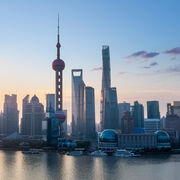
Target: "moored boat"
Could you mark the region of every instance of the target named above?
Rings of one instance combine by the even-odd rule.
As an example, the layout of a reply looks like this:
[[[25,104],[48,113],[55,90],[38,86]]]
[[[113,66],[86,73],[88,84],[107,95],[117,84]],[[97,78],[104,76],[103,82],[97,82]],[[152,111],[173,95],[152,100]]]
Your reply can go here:
[[[137,156],[133,153],[127,150],[123,149],[117,149],[115,153],[114,152],[113,156],[120,157],[134,157]]]

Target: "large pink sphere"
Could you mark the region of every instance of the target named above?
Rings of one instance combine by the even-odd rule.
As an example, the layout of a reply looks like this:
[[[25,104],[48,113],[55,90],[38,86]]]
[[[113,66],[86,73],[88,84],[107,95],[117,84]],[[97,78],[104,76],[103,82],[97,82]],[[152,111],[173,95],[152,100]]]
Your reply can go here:
[[[54,60],[52,64],[52,68],[56,71],[64,70],[65,66],[65,65],[64,61],[60,59],[55,59],[57,60]]]
[[[64,122],[66,120],[66,116],[64,112],[56,112],[55,115],[56,118],[60,120],[60,122]]]

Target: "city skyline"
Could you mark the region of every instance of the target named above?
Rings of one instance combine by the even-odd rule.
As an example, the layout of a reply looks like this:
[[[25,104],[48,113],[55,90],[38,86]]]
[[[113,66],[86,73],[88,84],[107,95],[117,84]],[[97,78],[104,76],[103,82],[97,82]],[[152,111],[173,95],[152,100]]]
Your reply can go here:
[[[114,2],[103,1],[94,3],[95,1],[84,3],[81,1],[80,7],[73,2],[58,1],[54,3],[40,1],[36,3],[33,1],[25,4],[23,3],[11,2],[11,7],[8,2],[1,2],[0,13],[0,19],[2,23],[2,27],[0,37],[2,40],[0,47],[0,60],[1,64],[0,69],[1,82],[0,101],[0,109],[3,110],[4,94],[17,94],[18,100],[18,108],[22,117],[22,100],[28,93],[31,97],[35,94],[39,97],[40,101],[45,105],[45,95],[49,93],[54,93],[54,74],[50,67],[52,59],[56,56],[55,46],[56,42],[57,22],[56,17],[60,10],[60,30],[62,46],[62,59],[66,60],[66,68],[64,74],[64,109],[68,109],[68,117],[71,117],[71,69],[80,68],[84,70],[84,80],[87,85],[95,88],[96,118],[96,122],[99,122],[100,116],[100,106],[101,76],[102,78],[101,65],[102,61],[101,54],[101,49],[102,45],[109,45],[111,53],[111,76],[112,86],[117,88],[118,98],[118,102],[126,101],[132,103],[137,100],[146,107],[146,101],[157,100],[160,102],[160,111],[161,115],[165,115],[166,111],[166,104],[180,98],[178,79],[180,68],[179,61],[180,57],[179,40],[178,32],[180,29],[177,18],[180,14],[178,1],[169,2],[158,1],[155,6],[151,3],[140,1],[136,1],[133,6],[129,6],[124,1]],[[43,6],[40,13],[38,7]],[[95,8],[95,14],[90,12]],[[67,123],[71,123],[71,118],[69,118]],[[139,19],[135,25],[133,21]],[[22,9],[23,17],[21,15],[20,9]],[[76,11],[72,12],[73,7]],[[164,4],[163,8],[160,3]],[[46,19],[46,21],[41,20]]]

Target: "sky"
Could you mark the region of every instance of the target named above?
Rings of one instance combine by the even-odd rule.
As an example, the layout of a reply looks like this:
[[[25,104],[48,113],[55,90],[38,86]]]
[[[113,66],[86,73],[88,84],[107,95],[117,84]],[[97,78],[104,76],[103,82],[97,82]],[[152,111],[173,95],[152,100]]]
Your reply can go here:
[[[56,56],[57,30],[57,18],[58,12],[60,17],[60,29],[61,57],[65,62],[66,66],[64,72],[63,84],[64,108],[68,110],[68,123],[71,123],[71,69],[83,68],[83,80],[87,86],[91,86],[95,88],[96,115],[96,122],[99,122],[100,114],[100,95],[102,74],[101,70],[102,62],[102,45],[110,45],[111,81],[112,87],[116,87],[118,95],[118,102],[126,101],[132,103],[137,100],[144,105],[146,118],[146,101],[153,100],[158,100],[160,103],[160,111],[161,115],[166,115],[166,104],[176,100],[180,100],[180,82],[179,84],[180,71],[180,0],[174,0],[106,0],[30,0],[0,0],[0,109],[3,110],[4,95],[16,93],[18,97],[18,108],[22,117],[22,99],[29,93],[31,97],[35,94],[39,97],[40,101],[45,105],[45,94],[55,92],[55,73],[52,69],[51,65]]]

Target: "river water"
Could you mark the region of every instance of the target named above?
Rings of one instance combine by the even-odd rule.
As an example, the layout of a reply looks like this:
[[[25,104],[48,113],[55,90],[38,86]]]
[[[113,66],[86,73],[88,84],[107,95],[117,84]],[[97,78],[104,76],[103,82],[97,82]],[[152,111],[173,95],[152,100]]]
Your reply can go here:
[[[180,155],[169,155],[145,157],[124,158],[114,157],[101,157],[79,156],[79,157],[63,155],[53,152],[49,153],[45,152],[40,153],[42,154],[32,155],[23,154],[19,151],[0,151],[0,180],[66,180],[130,180],[180,180]]]

